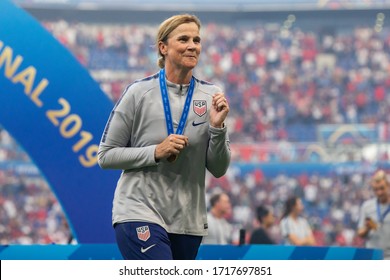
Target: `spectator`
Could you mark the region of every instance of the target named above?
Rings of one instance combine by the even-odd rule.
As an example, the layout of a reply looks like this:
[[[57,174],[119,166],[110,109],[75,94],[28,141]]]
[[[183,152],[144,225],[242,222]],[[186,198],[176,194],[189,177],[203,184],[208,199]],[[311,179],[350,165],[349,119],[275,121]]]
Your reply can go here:
[[[209,80],[217,80],[224,86],[234,112],[230,121],[232,141],[276,141],[280,140],[297,141],[315,141],[317,124],[364,123],[376,123],[389,121],[390,100],[385,97],[385,93],[389,88],[389,83],[386,77],[387,62],[390,58],[389,40],[384,40],[389,37],[389,30],[384,28],[382,41],[371,27],[348,27],[338,30],[335,26],[333,34],[324,33],[321,27],[304,30],[296,23],[294,28],[276,33],[272,27],[254,23],[250,25],[228,24],[215,26],[212,22],[204,30],[207,43],[204,47],[206,59],[198,65],[197,73]],[[132,80],[142,72],[147,75],[154,72],[153,34],[155,27],[151,24],[130,24],[124,25],[106,24],[74,23],[62,20],[55,22],[42,22],[89,70],[98,73],[98,81],[103,84],[108,95],[116,101],[121,96],[117,85],[119,80],[123,80],[123,73]],[[104,70],[105,75],[99,75]]]
[[[384,250],[384,259],[390,259],[390,184],[386,173],[382,170],[379,171],[375,172],[371,181],[371,187],[375,195],[375,197],[365,201],[362,205],[360,215],[357,234],[366,240],[365,246],[368,248],[376,248]]]
[[[308,222],[305,218],[301,216],[303,212],[304,207],[300,198],[293,196],[288,199],[285,203],[285,208],[283,216],[280,224],[282,236],[285,244],[289,244],[298,246],[311,245],[315,245],[315,240],[311,229]]]
[[[252,244],[275,244],[276,242],[270,237],[269,230],[274,224],[275,220],[272,210],[271,210],[266,207],[262,206],[258,206],[256,209],[256,215],[259,226],[252,234],[249,243]]]
[[[229,196],[225,193],[218,193],[213,195],[210,199],[210,206],[211,208],[207,215],[208,223],[208,235],[203,238],[203,244],[217,244],[224,245],[232,243],[232,238],[233,230],[232,225],[228,222],[226,218],[231,212],[231,204]]]

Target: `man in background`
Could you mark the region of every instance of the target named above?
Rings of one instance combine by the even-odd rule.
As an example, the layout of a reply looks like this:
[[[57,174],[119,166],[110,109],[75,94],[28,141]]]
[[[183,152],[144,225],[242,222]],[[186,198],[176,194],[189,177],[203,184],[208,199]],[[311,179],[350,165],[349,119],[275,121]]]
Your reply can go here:
[[[218,193],[211,196],[210,201],[210,210],[207,215],[208,227],[208,235],[203,238],[203,244],[219,244],[223,245],[232,243],[232,232],[233,228],[231,224],[225,219],[231,212],[231,204],[229,196],[225,193]]]
[[[386,173],[382,170],[378,170],[372,177],[370,184],[375,196],[376,197],[363,202],[360,213],[357,234],[361,237],[365,239],[365,244],[367,248],[375,248],[384,250],[384,259],[390,259],[390,187],[389,180]]]

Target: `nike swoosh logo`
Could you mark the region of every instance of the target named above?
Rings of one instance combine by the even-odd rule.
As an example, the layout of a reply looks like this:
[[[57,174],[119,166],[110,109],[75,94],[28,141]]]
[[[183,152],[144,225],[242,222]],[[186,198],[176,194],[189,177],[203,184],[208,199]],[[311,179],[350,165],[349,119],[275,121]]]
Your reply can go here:
[[[197,122],[196,124],[194,120],[192,124],[194,126],[196,126],[206,123],[206,121],[198,123]]]
[[[145,248],[141,247],[141,253],[145,253],[146,252],[150,249],[156,245],[157,244],[154,244],[150,246]]]

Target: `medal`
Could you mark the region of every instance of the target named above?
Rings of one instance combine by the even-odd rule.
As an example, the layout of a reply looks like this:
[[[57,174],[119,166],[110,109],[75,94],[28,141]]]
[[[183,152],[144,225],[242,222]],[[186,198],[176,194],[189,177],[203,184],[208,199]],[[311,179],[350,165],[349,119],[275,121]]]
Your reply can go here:
[[[160,88],[162,99],[163,104],[166,123],[167,131],[168,135],[174,134],[173,123],[167,89],[165,77],[165,70],[164,68],[159,71],[159,78]],[[176,134],[182,135],[186,124],[189,112],[191,102],[194,90],[195,84],[195,80],[192,76],[188,91],[183,111],[180,120],[179,124],[176,131]],[[172,162],[176,161],[177,157],[176,155],[172,155],[167,158],[168,162]]]
[[[384,218],[385,220],[386,215],[390,213],[390,206],[385,210],[383,214],[381,214],[380,203],[381,202],[377,201],[377,210],[376,208],[377,212],[378,222],[381,224],[385,223],[384,222]]]
[[[170,155],[167,159],[167,161],[171,163],[176,161],[178,156],[176,155],[172,155],[174,154]]]

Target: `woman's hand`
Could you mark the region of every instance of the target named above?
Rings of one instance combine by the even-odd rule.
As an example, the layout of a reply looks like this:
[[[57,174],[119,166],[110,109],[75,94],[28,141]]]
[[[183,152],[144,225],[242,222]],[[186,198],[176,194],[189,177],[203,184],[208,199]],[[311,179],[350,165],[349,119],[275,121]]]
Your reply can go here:
[[[187,136],[175,134],[170,134],[162,143],[158,144],[155,150],[155,160],[158,161],[162,159],[167,158],[169,162],[170,161],[174,161],[183,149],[189,145],[188,138]]]
[[[210,124],[212,127],[221,128],[223,127],[226,117],[229,112],[229,106],[224,94],[222,93],[218,93],[213,96],[211,109],[210,114]]]

